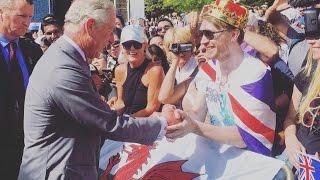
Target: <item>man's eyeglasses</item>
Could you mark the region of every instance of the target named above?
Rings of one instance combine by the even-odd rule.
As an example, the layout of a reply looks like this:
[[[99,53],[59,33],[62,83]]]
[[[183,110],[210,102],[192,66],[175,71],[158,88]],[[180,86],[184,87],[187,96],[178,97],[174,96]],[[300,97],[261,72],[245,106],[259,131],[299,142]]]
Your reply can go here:
[[[224,29],[219,31],[214,32],[209,30],[200,30],[199,32],[199,36],[201,37],[205,36],[207,39],[212,40],[216,38],[216,37],[215,35],[222,32],[226,31],[228,30]]]
[[[132,45],[135,49],[141,49],[143,44],[136,41],[129,41],[122,43],[122,44],[124,48],[124,49],[128,50],[131,49]]]
[[[317,97],[311,101],[309,105],[309,110],[305,112],[302,123],[303,125],[309,128],[312,127],[316,120],[317,123],[320,123],[320,97]]]
[[[167,31],[167,30],[171,28],[171,26],[165,26],[163,27],[158,27],[157,30],[159,32],[163,30]]]
[[[195,51],[194,52],[194,56],[196,56],[200,54],[200,52],[205,53],[206,53],[206,48],[201,48],[203,49],[199,49]]]
[[[109,43],[106,47],[107,50],[110,50],[112,46],[114,48],[115,48],[119,47],[120,43],[119,39],[118,41],[117,39],[116,42],[115,40],[113,44]]]

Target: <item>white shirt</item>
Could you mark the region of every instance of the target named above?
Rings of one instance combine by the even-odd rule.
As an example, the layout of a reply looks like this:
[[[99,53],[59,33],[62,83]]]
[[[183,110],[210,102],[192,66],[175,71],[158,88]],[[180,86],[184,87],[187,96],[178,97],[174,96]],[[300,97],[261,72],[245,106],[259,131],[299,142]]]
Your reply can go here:
[[[189,77],[197,66],[197,64],[193,56],[187,61],[187,63],[180,69],[178,68],[176,72],[175,78],[177,82],[178,85],[180,83]]]

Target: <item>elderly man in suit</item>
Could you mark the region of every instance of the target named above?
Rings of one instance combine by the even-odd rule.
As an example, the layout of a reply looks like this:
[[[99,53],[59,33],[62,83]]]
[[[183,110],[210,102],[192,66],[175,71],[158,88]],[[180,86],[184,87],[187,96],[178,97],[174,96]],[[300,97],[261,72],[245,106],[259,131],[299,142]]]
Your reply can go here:
[[[23,119],[25,90],[28,84],[29,77],[32,71],[34,66],[42,54],[42,52],[39,46],[31,40],[26,38],[21,38],[27,31],[33,15],[34,6],[32,0],[0,0],[0,81],[1,85],[0,92],[0,121],[1,119],[0,134],[1,149],[0,153],[2,165],[0,169],[1,176],[7,179],[16,179],[18,175],[20,165],[24,146],[23,139]]]
[[[25,147],[18,179],[25,180],[61,179],[80,180],[98,179],[97,170],[101,136],[105,136],[110,139],[121,141],[136,142],[149,145],[166,133],[165,127],[173,122],[164,118],[133,118],[123,115],[118,116],[116,111],[112,111],[100,98],[93,85],[90,75],[89,65],[94,57],[98,57],[100,52],[107,42],[113,43],[113,30],[115,26],[115,7],[107,0],[75,0],[70,7],[65,17],[64,35],[51,45],[41,58],[35,68],[30,80],[26,95],[24,123],[25,133]]]

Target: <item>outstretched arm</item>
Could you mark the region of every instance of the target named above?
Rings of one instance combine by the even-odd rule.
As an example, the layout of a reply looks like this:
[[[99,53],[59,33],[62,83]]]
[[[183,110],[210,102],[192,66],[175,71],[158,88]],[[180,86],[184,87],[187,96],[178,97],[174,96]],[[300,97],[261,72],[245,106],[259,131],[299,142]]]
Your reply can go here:
[[[288,113],[284,123],[285,137],[286,151],[289,157],[290,162],[298,169],[299,167],[298,157],[297,153],[300,152],[306,153],[306,151],[302,144],[301,144],[297,138],[296,133],[296,116],[301,98],[302,98],[302,94],[301,93],[297,88],[295,85],[294,88],[291,101],[289,107]]]
[[[184,136],[189,133],[194,133],[222,144],[227,144],[235,146],[241,148],[245,148],[246,146],[245,142],[243,141],[237,128],[238,127],[219,127],[209,124],[191,119],[186,112],[179,111],[181,117],[182,116],[183,117],[183,121],[181,123],[167,127],[167,132],[166,137],[170,139],[175,139],[180,138]]]
[[[167,133],[166,137],[170,139],[175,139],[180,138],[184,136],[189,133],[194,133],[201,136],[205,137],[218,142],[222,144],[227,144],[242,148],[246,147],[246,146],[237,128],[238,127],[218,127],[211,124],[208,124],[204,122],[206,115],[207,111],[207,107],[205,98],[204,94],[198,91],[195,97],[195,101],[193,107],[187,112],[179,112],[184,120],[180,123],[175,125],[169,126],[167,129],[168,133]]]

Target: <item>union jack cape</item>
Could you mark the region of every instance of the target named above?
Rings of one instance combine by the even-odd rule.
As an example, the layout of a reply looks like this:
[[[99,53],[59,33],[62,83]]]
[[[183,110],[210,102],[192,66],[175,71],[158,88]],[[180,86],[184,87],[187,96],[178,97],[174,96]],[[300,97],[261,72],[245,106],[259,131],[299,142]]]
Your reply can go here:
[[[230,79],[231,82],[227,91],[227,92],[235,123],[241,135],[247,146],[247,149],[258,153],[270,156],[275,133],[276,115],[274,109],[273,86],[270,68],[259,60],[245,53],[245,57],[243,62]],[[209,84],[206,80],[210,80],[214,83],[221,75],[219,67],[219,62],[213,60],[202,65],[195,80],[198,87],[203,85],[200,84]],[[208,107],[209,113],[210,113],[210,107]]]

